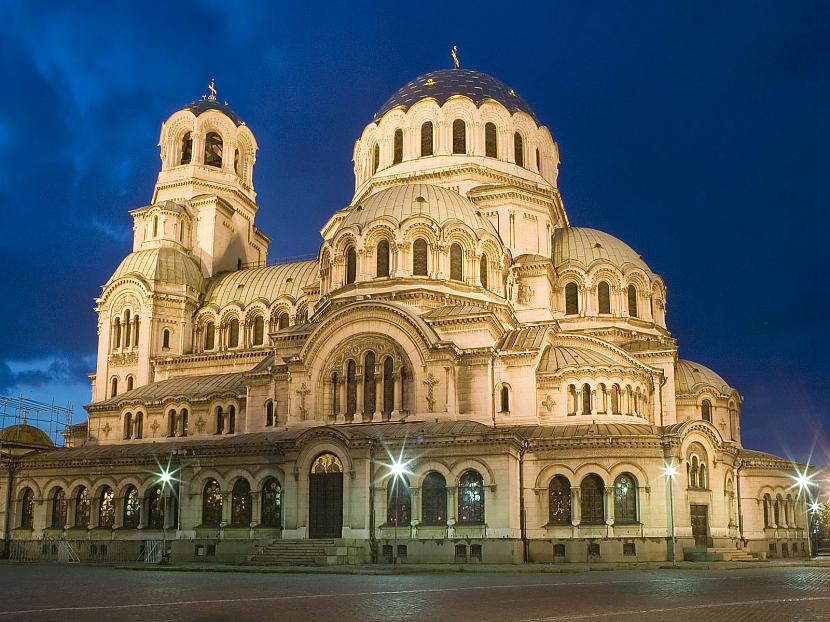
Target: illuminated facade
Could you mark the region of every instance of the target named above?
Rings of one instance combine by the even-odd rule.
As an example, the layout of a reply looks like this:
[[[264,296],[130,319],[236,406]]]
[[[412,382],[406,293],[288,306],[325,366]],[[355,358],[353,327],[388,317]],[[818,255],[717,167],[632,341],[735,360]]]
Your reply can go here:
[[[592,561],[663,560],[674,555],[741,556],[741,551],[802,556],[806,547],[805,502],[791,487],[792,468],[785,460],[741,447],[741,395],[708,367],[683,359],[666,325],[666,284],[630,246],[605,232],[570,225],[557,185],[560,151],[550,132],[512,88],[484,73],[457,68],[426,73],[398,90],[364,128],[354,147],[355,194],[321,226],[321,243],[315,259],[268,264],[270,238],[254,224],[258,208],[252,180],[258,145],[249,127],[226,105],[208,96],[173,114],[160,129],[161,168],[150,205],[133,211],[134,247],[107,282],[97,300],[99,343],[88,422],[67,431],[68,448],[32,451],[18,460],[6,511],[12,540],[55,539],[144,543],[170,537],[175,558],[241,559],[252,553],[259,562],[356,562],[405,555],[408,561]],[[170,467],[177,476],[170,488],[158,485],[158,469]],[[406,464],[398,479],[389,472],[398,459]],[[302,560],[310,539],[323,547]]]

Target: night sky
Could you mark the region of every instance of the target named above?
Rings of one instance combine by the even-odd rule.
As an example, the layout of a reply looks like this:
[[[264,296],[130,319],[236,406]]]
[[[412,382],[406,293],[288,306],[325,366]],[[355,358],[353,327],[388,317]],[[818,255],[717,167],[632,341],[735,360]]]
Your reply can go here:
[[[44,401],[71,402],[81,420],[97,345],[93,298],[132,246],[130,210],[148,204],[160,163],[157,146],[160,124],[175,110],[207,93],[206,83],[215,77],[219,99],[228,101],[253,130],[260,146],[254,177],[260,208],[257,224],[273,237],[270,258],[317,252],[320,228],[331,212],[347,205],[353,192],[351,148],[367,122],[394,90],[421,73],[451,66],[450,47],[458,44],[462,66],[487,72],[509,84],[529,102],[561,147],[559,184],[572,225],[600,228],[628,242],[668,284],[668,326],[679,342],[681,356],[711,366],[744,395],[742,425],[744,445],[804,460],[816,443],[815,460],[830,461],[822,435],[830,434],[830,361],[826,322],[830,249],[827,201],[830,166],[830,4],[824,2],[666,3],[395,3],[390,10],[362,3],[207,2],[199,5],[141,2],[48,3],[0,2],[4,18],[0,24],[0,232],[0,287],[0,395],[25,395]]]

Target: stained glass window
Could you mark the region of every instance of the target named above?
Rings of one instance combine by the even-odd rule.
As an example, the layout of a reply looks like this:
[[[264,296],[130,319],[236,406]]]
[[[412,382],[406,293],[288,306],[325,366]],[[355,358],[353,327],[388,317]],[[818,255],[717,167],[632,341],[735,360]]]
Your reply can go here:
[[[392,477],[389,481],[387,487],[387,523],[399,526],[409,526],[411,517],[411,503],[409,486],[409,482],[405,475],[396,478]]]
[[[615,482],[614,497],[614,519],[616,523],[632,523],[637,521],[637,484],[635,479],[630,474],[623,474],[618,476]]]
[[[74,527],[85,529],[88,527],[90,520],[90,506],[89,491],[85,486],[78,489],[76,496],[76,503]]]
[[[450,279],[459,281],[463,280],[463,252],[459,243],[453,243],[450,248]]]
[[[246,479],[240,478],[234,485],[232,491],[231,520],[231,525],[239,527],[249,527],[252,519],[252,501],[251,497],[250,486]]]
[[[324,453],[317,457],[312,464],[310,471],[312,474],[319,473],[343,473],[343,465],[340,459],[332,453]]]
[[[497,130],[495,124],[491,122],[485,124],[485,156],[496,158],[497,156]]]
[[[427,244],[425,240],[420,237],[413,242],[413,275],[418,276],[427,276]]]
[[[26,488],[21,497],[21,514],[20,527],[27,529],[33,529],[34,504],[34,494],[31,488]]]
[[[164,503],[161,486],[157,485],[148,490],[145,500],[147,517],[146,526],[150,529],[162,529],[164,525]]]
[[[401,129],[397,129],[394,134],[393,145],[393,164],[396,164],[402,162],[403,154],[403,132]]]
[[[458,488],[458,519],[459,523],[483,523],[485,506],[483,482],[482,476],[476,470],[468,470],[460,477]]]
[[[592,475],[587,476],[582,482],[581,487],[581,522],[584,524],[601,524],[605,521],[604,512],[604,485],[601,479],[596,475]]]
[[[206,482],[203,490],[202,511],[202,526],[218,527],[222,521],[222,512],[223,502],[220,485],[216,480],[211,479]]]
[[[115,517],[114,496],[114,492],[110,487],[105,487],[102,491],[99,503],[99,516],[98,525],[101,527],[113,527]]]
[[[124,498],[124,509],[123,526],[126,528],[138,528],[140,517],[140,500],[137,489],[133,486],[128,486]]]
[[[598,312],[601,314],[611,314],[610,299],[610,287],[608,283],[602,280],[598,285]]]
[[[466,125],[464,121],[460,119],[456,119],[453,123],[452,128],[453,150],[453,154],[466,154]]]
[[[422,484],[422,523],[433,525],[446,523],[447,515],[447,492],[446,481],[443,475],[434,471],[427,474]]]
[[[271,478],[265,482],[262,491],[261,524],[266,527],[276,528],[281,527],[281,509],[282,493],[281,486],[278,480]]]
[[[549,485],[549,524],[571,525],[571,489],[569,481],[563,476],[560,475],[553,478]]]
[[[65,497],[65,493],[63,489],[59,488],[54,491],[52,498],[51,528],[62,529],[67,525],[67,509],[68,505]]]

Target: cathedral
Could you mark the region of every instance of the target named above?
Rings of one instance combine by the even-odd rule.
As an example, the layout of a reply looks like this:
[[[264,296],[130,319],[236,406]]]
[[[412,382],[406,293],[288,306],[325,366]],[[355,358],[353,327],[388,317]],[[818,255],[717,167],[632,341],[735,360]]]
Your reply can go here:
[[[807,556],[806,499],[793,487],[794,465],[781,458],[741,446],[741,394],[711,368],[685,358],[668,328],[666,283],[636,250],[610,233],[571,224],[558,188],[559,146],[527,101],[500,79],[457,66],[427,73],[400,87],[365,124],[353,147],[354,196],[321,225],[319,248],[305,260],[273,260],[269,235],[255,224],[259,206],[253,183],[258,147],[252,128],[214,91],[175,112],[160,127],[161,168],[148,205],[128,211],[133,221],[132,250],[114,270],[96,299],[98,348],[87,421],[67,428],[63,448],[25,422],[0,431],[0,517],[7,553],[68,551],[69,557],[137,559],[153,550],[176,561],[220,561],[268,564],[610,562]]]

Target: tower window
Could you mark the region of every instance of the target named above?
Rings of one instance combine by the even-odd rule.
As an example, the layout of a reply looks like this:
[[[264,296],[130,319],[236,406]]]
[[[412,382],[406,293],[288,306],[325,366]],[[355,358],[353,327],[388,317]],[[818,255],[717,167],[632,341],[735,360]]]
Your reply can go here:
[[[488,285],[488,259],[486,254],[482,254],[480,261],[480,278],[481,286],[486,289]]]
[[[215,132],[209,132],[206,137],[205,142],[204,165],[220,168],[222,167],[223,143],[221,136]]]
[[[181,154],[180,163],[181,165],[190,164],[192,159],[192,152],[193,142],[191,132],[186,132],[183,137],[181,147]]]
[[[463,281],[463,253],[460,244],[455,243],[450,246],[450,280]]]
[[[491,122],[485,124],[485,153],[486,157],[490,157],[497,158],[497,132],[495,124]]]
[[[421,125],[421,157],[429,156],[433,155],[433,123],[429,121],[426,122]]]
[[[389,269],[390,257],[390,250],[388,241],[382,239],[377,246],[376,269],[377,277],[389,277],[390,273]]]
[[[162,348],[165,349],[169,349],[170,347],[170,330],[168,329],[164,329],[162,335]]]
[[[466,153],[466,125],[464,121],[460,119],[453,120],[452,130],[453,136],[453,154],[462,154]]]
[[[510,393],[508,385],[503,385],[500,392],[500,396],[501,408],[500,412],[505,413],[510,412]]]
[[[712,423],[712,408],[710,400],[703,400],[701,405],[702,415],[703,420]]]
[[[417,238],[413,244],[413,275],[418,276],[427,276],[428,272],[427,263],[427,242],[422,238]]]
[[[541,173],[542,172],[541,163],[541,158],[540,151],[537,147],[536,152],[536,161],[537,171]]]
[[[393,143],[393,164],[397,164],[402,162],[403,156],[403,132],[401,129],[397,129],[394,134]]]
[[[515,163],[519,166],[524,167],[524,155],[523,136],[518,132],[514,132],[514,153]]]
[[[350,246],[346,253],[346,284],[354,283],[356,279],[356,252],[354,247]]]
[[[610,288],[608,282],[603,281],[598,284],[598,310],[600,314],[611,314],[610,303]]]
[[[118,392],[118,378],[114,376],[111,380],[111,386],[110,397],[112,398],[117,396]]]
[[[262,345],[264,340],[264,320],[262,316],[255,316],[253,323],[253,340],[252,338],[253,345]]]
[[[126,390],[130,392],[133,388],[134,384],[134,379],[132,375],[129,375],[126,380]]]
[[[236,318],[232,318],[228,324],[228,329],[227,344],[229,348],[234,348],[238,347],[239,343],[239,322]]]
[[[238,148],[237,148],[234,153],[234,170],[237,175],[241,175],[240,168],[240,152]]]
[[[213,322],[208,322],[205,327],[204,348],[206,350],[212,350],[214,347],[215,331],[215,327]]]
[[[627,287],[628,309],[629,316],[634,317],[638,317],[637,293],[637,289],[635,285],[631,284]]]
[[[289,327],[289,315],[286,313],[280,313],[278,321],[278,327],[280,330]]]
[[[565,287],[565,311],[566,315],[576,315],[579,313],[578,292],[577,284],[573,282],[569,282]]]

